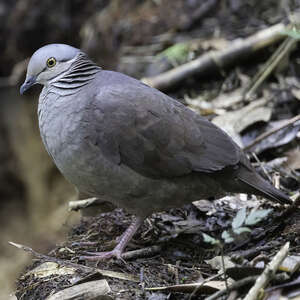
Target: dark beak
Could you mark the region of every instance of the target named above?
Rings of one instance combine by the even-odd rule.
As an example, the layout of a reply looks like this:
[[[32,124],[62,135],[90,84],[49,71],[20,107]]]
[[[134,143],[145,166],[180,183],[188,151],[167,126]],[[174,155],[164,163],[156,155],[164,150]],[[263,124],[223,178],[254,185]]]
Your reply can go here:
[[[21,87],[20,88],[20,94],[23,95],[23,93],[27,90],[33,85],[36,83],[36,76],[32,76],[27,79],[25,81]]]

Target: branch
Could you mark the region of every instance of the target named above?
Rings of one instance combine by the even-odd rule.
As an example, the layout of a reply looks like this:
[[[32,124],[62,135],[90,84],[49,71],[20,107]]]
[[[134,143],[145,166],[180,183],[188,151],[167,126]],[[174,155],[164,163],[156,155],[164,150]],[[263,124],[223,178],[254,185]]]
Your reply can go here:
[[[289,242],[287,242],[275,256],[272,260],[267,266],[263,272],[257,279],[255,284],[250,290],[244,299],[245,300],[253,300],[258,299],[258,296],[261,290],[262,289],[263,289],[267,286],[269,282],[274,276],[278,268],[287,255],[288,254],[289,246]]]
[[[122,258],[125,260],[135,259],[138,258],[143,257],[141,258],[152,256],[162,251],[162,246],[160,245],[154,245],[152,246],[136,250],[129,251],[122,254]]]
[[[291,125],[299,120],[300,120],[300,115],[298,115],[294,117],[290,119],[289,119],[284,123],[278,127],[270,130],[270,131],[264,133],[255,138],[252,142],[243,148],[244,151],[247,151],[260,142],[264,139],[275,133],[288,126]]]
[[[297,42],[298,42],[295,38],[287,37],[284,41],[278,48],[271,57],[266,63],[264,67],[256,74],[252,81],[250,85],[244,92],[244,99],[249,100],[251,97],[259,87],[265,80],[274,70],[279,64],[291,51],[294,47]]]
[[[86,199],[83,200],[69,201],[69,203],[68,205],[69,211],[77,211],[81,209],[83,209],[99,202],[99,199],[95,197]]]
[[[225,289],[221,290],[206,298],[205,300],[215,300],[220,299],[220,297],[225,295],[229,292],[240,289],[241,288],[250,284],[251,284],[257,280],[259,276],[249,276],[235,282],[227,288],[229,289],[227,290]],[[282,274],[277,274],[274,279],[282,282],[288,279],[288,275],[285,273],[280,273]]]
[[[178,84],[183,80],[194,75],[207,73],[209,71],[216,71],[232,65],[236,63],[238,59],[244,59],[249,57],[249,55],[286,37],[282,33],[287,27],[283,24],[280,23],[269,28],[263,30],[245,39],[237,39],[230,43],[229,47],[223,50],[208,52],[196,59],[171,70],[156,76],[142,79],[143,82],[151,86],[161,90],[166,90]]]
[[[127,280],[135,282],[139,282],[139,280],[136,276],[129,274],[116,272],[107,270],[103,270],[98,268],[90,267],[74,263],[67,260],[63,260],[58,258],[49,256],[39,253],[35,251],[31,248],[30,247],[19,244],[13,242],[9,242],[10,245],[17,247],[17,248],[30,253],[34,256],[42,260],[54,262],[60,265],[72,267],[83,272],[87,272],[98,273],[102,275],[103,276],[125,280]]]

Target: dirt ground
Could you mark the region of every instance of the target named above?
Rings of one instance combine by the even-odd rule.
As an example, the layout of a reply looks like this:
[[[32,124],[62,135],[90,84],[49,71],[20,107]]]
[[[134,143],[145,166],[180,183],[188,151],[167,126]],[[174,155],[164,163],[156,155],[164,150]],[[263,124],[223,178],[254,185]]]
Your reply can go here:
[[[228,227],[235,212],[226,202],[217,203],[213,205],[216,212],[210,217],[193,205],[189,205],[182,209],[174,209],[167,213],[159,213],[154,215],[146,222],[130,244],[128,251],[155,245],[162,248],[156,253],[152,253],[150,257],[145,257],[130,259],[125,262],[116,260],[94,263],[81,261],[80,257],[88,251],[106,251],[112,247],[112,242],[116,237],[121,235],[130,223],[132,216],[124,214],[121,210],[103,214],[96,218],[91,218],[84,220],[72,230],[66,242],[58,246],[48,254],[53,257],[74,263],[97,267],[103,270],[109,270],[132,275],[142,281],[134,282],[130,280],[122,280],[105,277],[111,287],[113,299],[171,299],[189,299],[190,295],[182,292],[153,292],[145,290],[141,287],[158,287],[192,283],[202,279],[208,278],[218,273],[206,261],[213,258],[219,253],[203,241],[202,232],[218,237],[222,231]],[[225,255],[245,257],[250,261],[262,252],[267,256],[276,253],[281,245],[288,241],[292,241],[292,248],[291,255],[298,255],[300,247],[299,233],[300,229],[299,211],[281,217],[282,209],[276,208],[271,217],[254,229],[248,237],[234,243],[224,249]],[[69,287],[72,276],[57,276],[37,278],[27,273],[48,259],[41,259],[32,264],[19,279],[16,295],[18,299],[45,299],[48,295]],[[91,272],[82,273],[79,269],[80,277],[90,280],[100,279],[104,277]],[[201,290],[201,295],[196,295],[194,299],[202,299],[213,291],[208,289],[207,294]],[[77,244],[82,241],[87,242],[98,242],[93,246],[82,246]],[[237,276],[237,278],[242,278],[250,274],[248,269]],[[229,273],[237,271],[228,269]],[[254,275],[256,270],[253,268]]]

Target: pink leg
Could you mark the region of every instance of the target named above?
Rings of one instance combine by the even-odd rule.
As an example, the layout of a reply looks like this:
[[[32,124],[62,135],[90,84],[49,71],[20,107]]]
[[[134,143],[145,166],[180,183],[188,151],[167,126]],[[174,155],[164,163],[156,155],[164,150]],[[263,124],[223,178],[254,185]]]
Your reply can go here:
[[[142,224],[144,220],[145,219],[141,217],[137,217],[135,221],[134,220],[121,237],[121,238],[118,244],[112,251],[104,252],[88,252],[86,253],[90,256],[81,256],[80,259],[83,259],[93,261],[109,259],[113,257],[115,257],[119,259],[121,259],[122,254],[127,245],[132,238],[133,236]]]

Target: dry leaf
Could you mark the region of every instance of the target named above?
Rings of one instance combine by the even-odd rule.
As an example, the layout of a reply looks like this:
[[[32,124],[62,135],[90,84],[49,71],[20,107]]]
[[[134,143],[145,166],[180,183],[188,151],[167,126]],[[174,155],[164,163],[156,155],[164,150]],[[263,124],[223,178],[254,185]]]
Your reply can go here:
[[[54,262],[46,262],[38,266],[32,270],[26,273],[25,275],[30,275],[32,274],[36,277],[41,278],[53,275],[73,275],[76,271],[75,269],[71,267],[61,266],[58,264]]]

